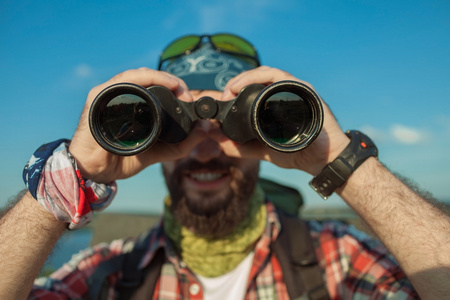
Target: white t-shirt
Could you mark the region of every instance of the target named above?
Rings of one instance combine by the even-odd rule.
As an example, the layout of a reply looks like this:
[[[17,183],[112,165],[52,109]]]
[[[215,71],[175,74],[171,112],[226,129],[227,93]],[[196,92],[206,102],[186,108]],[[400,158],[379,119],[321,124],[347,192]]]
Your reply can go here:
[[[197,277],[202,285],[204,294],[204,299],[207,300],[230,299],[235,300],[240,299],[244,299],[245,294],[252,263],[253,262],[254,252],[252,251],[235,269],[221,276],[210,278],[198,275]]]

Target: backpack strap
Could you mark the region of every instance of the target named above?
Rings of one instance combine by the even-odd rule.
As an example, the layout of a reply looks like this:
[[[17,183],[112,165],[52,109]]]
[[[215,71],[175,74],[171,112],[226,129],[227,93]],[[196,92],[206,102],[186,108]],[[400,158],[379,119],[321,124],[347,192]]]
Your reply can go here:
[[[122,272],[122,277],[117,284],[117,299],[131,299],[132,296],[146,278],[146,283],[154,290],[161,271],[162,266],[165,260],[165,255],[163,247],[157,250],[154,257],[149,265],[143,270],[138,268],[141,259],[148,249],[149,244],[150,234],[146,233],[141,235],[134,245],[132,250],[112,258],[99,264],[94,273],[89,277],[88,282],[90,287],[89,294],[89,299],[106,299],[107,293],[107,281],[109,276],[115,273]]]
[[[160,276],[162,266],[165,260],[165,253],[163,248],[159,248],[156,253],[150,264],[143,270],[139,270],[136,264],[133,272],[131,269],[131,265],[125,264],[124,276],[120,282],[117,288],[118,295],[117,300],[129,300],[133,295],[145,281],[145,286],[146,291],[151,291],[153,295],[153,291],[156,289],[156,284]]]
[[[318,264],[312,239],[307,224],[302,220],[294,216],[288,216],[282,212],[278,211],[282,228],[277,239],[272,246],[278,260],[282,268],[283,278],[287,288],[290,299],[307,299],[316,300],[329,299],[328,291],[323,276],[323,272]]]
[[[96,269],[87,280],[89,288],[89,299],[106,299],[107,285],[107,279],[110,275],[118,272],[121,270],[124,263],[124,254],[121,254],[106,261],[99,264]]]
[[[278,183],[278,182],[260,177],[258,180],[258,183],[262,188],[266,196],[275,207],[279,210],[291,215],[298,215],[303,204],[303,197],[301,193],[296,189],[292,187]]]

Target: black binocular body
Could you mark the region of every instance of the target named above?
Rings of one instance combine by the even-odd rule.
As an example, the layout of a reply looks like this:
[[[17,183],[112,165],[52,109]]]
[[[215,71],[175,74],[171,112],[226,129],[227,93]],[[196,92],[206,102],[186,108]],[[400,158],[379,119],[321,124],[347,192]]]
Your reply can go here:
[[[202,119],[214,119],[218,121],[224,134],[233,141],[243,143],[256,139],[260,140],[264,145],[281,152],[293,152],[303,149],[313,142],[320,132],[323,124],[323,110],[320,98],[313,89],[302,83],[294,81],[279,81],[268,86],[253,84],[244,88],[234,100],[221,101],[208,97],[203,97],[193,102],[187,102],[177,99],[169,89],[161,86],[154,86],[146,88],[130,83],[121,83],[110,86],[99,93],[92,103],[89,114],[89,125],[94,138],[105,150],[118,155],[134,155],[146,150],[159,140],[168,143],[177,143],[183,141],[189,134],[195,122]]]

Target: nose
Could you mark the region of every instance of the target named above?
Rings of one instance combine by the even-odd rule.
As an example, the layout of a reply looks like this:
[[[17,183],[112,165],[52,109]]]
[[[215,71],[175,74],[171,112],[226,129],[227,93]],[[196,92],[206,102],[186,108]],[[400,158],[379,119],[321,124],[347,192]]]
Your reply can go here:
[[[190,152],[189,157],[203,163],[205,163],[213,159],[220,157],[223,153],[221,146],[214,140],[208,137],[200,143]],[[217,121],[211,120],[199,120],[195,126],[201,126],[203,130],[207,133],[217,130],[221,130],[219,125]]]

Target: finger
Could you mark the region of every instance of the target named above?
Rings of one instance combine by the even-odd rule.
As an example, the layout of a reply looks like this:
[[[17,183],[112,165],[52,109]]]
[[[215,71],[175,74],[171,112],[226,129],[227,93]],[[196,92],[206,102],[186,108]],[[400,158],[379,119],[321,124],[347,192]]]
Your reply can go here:
[[[172,91],[177,98],[184,101],[189,102],[193,102],[194,100],[192,94],[191,94],[187,85],[183,80],[171,74],[167,73],[168,74],[171,76],[175,77],[179,84],[177,88],[174,90],[172,90]]]
[[[262,66],[255,69],[244,72],[231,79],[227,84],[224,90],[223,96],[223,100],[227,99],[231,99],[237,95],[238,95],[241,90],[248,85],[256,83],[260,84],[269,85],[276,82],[284,80],[292,80],[304,83],[310,87],[313,88],[311,84],[301,80],[284,71],[278,69],[272,68],[266,66]]]
[[[157,85],[163,86],[168,88],[172,91],[178,95],[182,96],[188,100],[192,98],[189,93],[186,84],[182,80],[175,76],[169,73],[155,70],[147,68],[141,68],[137,69],[128,70],[116,75],[106,82],[97,86],[90,91],[89,98],[91,100],[104,89],[114,84],[127,82],[128,83],[133,83],[141,86],[146,87]]]
[[[224,89],[222,96],[222,100],[229,100],[234,98],[241,92],[243,88],[253,83],[270,84],[271,80],[267,78],[267,75],[262,74],[267,72],[265,71],[270,68],[264,66],[255,69],[243,72],[233,78],[229,80]]]
[[[174,94],[178,98],[189,102],[193,101],[193,98],[189,91],[188,87],[184,81],[178,77],[169,73],[164,71],[160,71],[147,68],[140,68],[135,70],[129,70],[115,76],[109,81],[112,84],[120,82],[123,82],[123,80],[129,80],[125,82],[129,82],[134,83],[146,87],[157,85],[163,86],[169,88]]]
[[[262,149],[263,145],[259,141],[255,140],[250,141],[245,143],[238,143],[233,141],[226,136],[224,134],[221,130],[209,130],[207,136],[216,141],[220,146],[222,150],[227,156],[239,158],[246,158],[263,159],[264,157],[262,153]]]
[[[176,89],[180,83],[175,76],[168,73],[160,71],[147,68],[139,68],[125,71],[113,77],[105,83],[109,85],[122,82],[128,82],[147,87],[154,85],[161,85],[166,87],[172,90]]]
[[[288,73],[284,71],[277,69],[265,66],[260,67],[244,72],[231,79],[227,84],[227,85],[231,90],[235,90],[253,83],[268,84],[273,83],[277,81],[289,79],[292,80],[296,79],[295,77]]]
[[[175,144],[170,144],[162,142],[157,143],[154,145],[147,151],[138,155],[138,159],[147,166],[158,162],[174,160],[185,157],[187,155],[200,143],[207,137],[206,131],[199,127],[194,127],[186,139],[179,143]]]

